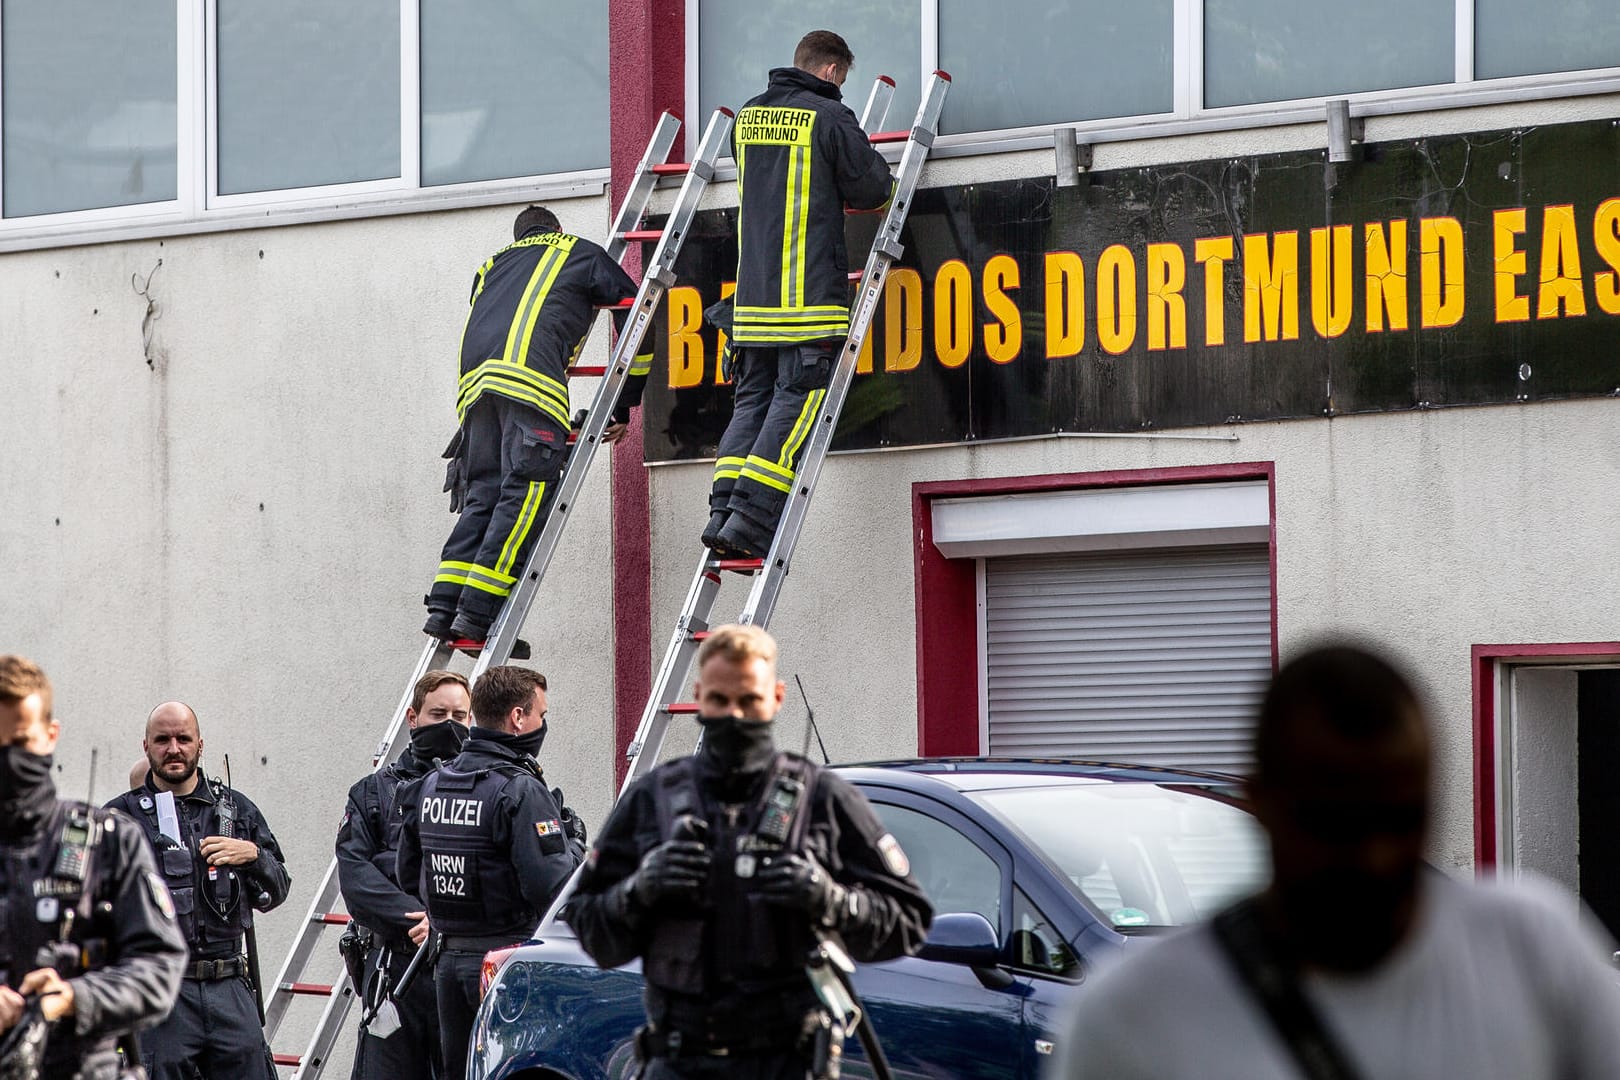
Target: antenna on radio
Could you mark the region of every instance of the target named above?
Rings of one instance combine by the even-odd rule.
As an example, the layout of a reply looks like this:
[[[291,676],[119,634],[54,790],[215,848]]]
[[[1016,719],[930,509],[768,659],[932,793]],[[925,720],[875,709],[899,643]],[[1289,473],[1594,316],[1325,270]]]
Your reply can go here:
[[[795,680],[805,704],[807,712],[807,722],[803,756],[808,757],[810,733],[814,732],[816,740],[820,748],[825,764],[830,764],[830,759],[820,733],[815,721],[813,709],[810,704],[799,675],[795,673]]]

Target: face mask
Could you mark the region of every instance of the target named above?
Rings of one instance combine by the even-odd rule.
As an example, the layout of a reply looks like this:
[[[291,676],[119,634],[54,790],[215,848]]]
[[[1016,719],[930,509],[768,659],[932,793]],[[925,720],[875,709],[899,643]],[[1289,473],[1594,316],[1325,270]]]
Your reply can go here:
[[[511,737],[511,745],[518,750],[531,756],[537,757],[549,726],[543,723],[538,729]]]
[[[741,772],[754,772],[763,770],[772,760],[775,752],[772,723],[767,721],[745,720],[732,716],[711,716],[701,715],[697,718],[703,729],[703,754],[728,771]]]
[[[466,738],[466,729],[451,719],[434,724],[419,726],[410,732],[411,752],[418,761],[425,763],[434,760],[448,761],[458,755]]]
[[[31,816],[38,816],[55,791],[50,779],[54,756],[33,754],[18,746],[9,746],[0,751],[0,827],[16,824],[25,824]]]

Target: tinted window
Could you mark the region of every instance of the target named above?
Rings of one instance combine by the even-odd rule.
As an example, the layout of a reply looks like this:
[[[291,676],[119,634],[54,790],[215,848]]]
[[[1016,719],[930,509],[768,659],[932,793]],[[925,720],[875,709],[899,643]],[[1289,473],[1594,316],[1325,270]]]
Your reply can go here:
[[[1078,978],[1079,963],[1069,945],[1063,940],[1054,924],[1040,911],[1023,891],[1015,887],[1013,893],[1013,929],[1011,939],[1012,965],[1037,973],[1066,978]]]

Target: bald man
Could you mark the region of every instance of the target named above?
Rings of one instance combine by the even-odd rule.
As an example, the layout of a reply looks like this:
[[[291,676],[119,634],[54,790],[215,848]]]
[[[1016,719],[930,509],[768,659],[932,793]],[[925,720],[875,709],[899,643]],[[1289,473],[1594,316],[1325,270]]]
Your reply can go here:
[[[197,1074],[206,1079],[275,1078],[244,950],[244,935],[252,928],[253,910],[269,911],[285,900],[291,884],[282,853],[261,812],[246,796],[205,775],[199,765],[204,744],[195,712],[182,702],[167,702],[156,707],[148,717],[143,744],[149,768],[142,784],[107,804],[132,816],[144,829],[174,900],[190,954],[178,1001],[168,1019],[143,1040],[143,1062],[152,1080],[177,1080]],[[174,817],[168,817],[166,796],[172,796]]]

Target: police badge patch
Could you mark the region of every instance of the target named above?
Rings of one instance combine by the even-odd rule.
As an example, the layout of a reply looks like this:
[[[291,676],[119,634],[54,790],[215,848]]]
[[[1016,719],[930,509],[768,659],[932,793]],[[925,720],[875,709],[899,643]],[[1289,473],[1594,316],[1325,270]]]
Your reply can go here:
[[[171,896],[165,883],[154,873],[148,872],[143,875],[150,895],[155,905],[167,921],[173,921],[175,917],[175,911]]]
[[[909,875],[910,869],[909,860],[896,839],[890,834],[885,834],[877,843],[877,847],[882,856],[886,867],[895,877],[905,877]]]
[[[535,827],[538,835],[542,837],[555,834],[560,833],[562,828],[560,820],[554,819],[551,820],[535,822]]]

